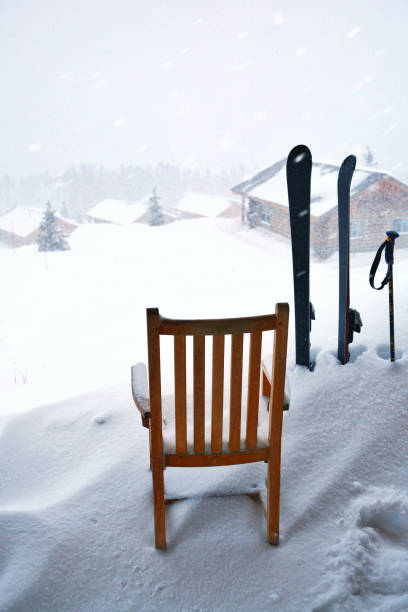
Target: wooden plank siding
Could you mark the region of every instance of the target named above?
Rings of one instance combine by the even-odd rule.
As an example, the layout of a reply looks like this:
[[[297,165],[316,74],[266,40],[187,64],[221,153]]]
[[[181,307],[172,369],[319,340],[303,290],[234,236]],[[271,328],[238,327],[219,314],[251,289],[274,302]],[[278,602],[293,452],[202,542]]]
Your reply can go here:
[[[408,186],[388,174],[384,176],[356,194],[351,193],[350,210],[351,221],[361,222],[362,236],[350,238],[350,252],[375,251],[385,238],[385,231],[393,229],[394,219],[408,218]],[[318,217],[311,215],[311,246],[315,253],[323,259],[328,257],[338,250],[338,229],[337,206],[336,203],[330,210]],[[271,209],[271,219],[269,223],[263,222],[261,216],[261,210],[258,211],[258,223],[273,232],[290,239],[290,232],[289,211],[287,207],[249,194],[234,192],[244,197],[248,201],[250,199]],[[408,233],[403,233],[398,243],[400,247],[408,247]]]

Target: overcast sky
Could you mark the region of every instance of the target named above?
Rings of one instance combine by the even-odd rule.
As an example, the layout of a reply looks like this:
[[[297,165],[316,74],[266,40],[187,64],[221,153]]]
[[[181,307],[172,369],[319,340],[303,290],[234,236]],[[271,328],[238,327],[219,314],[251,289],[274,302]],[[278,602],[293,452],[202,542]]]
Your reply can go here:
[[[380,165],[408,181],[407,78],[408,0],[282,0],[165,0],[0,0],[1,131],[0,144],[0,173],[7,172],[13,176],[41,172],[59,172],[74,164],[92,163],[114,168],[122,164],[145,165],[164,161],[215,170],[242,162],[247,168],[262,167],[286,156],[291,147],[301,142],[309,145],[315,158],[340,159],[370,144]]]

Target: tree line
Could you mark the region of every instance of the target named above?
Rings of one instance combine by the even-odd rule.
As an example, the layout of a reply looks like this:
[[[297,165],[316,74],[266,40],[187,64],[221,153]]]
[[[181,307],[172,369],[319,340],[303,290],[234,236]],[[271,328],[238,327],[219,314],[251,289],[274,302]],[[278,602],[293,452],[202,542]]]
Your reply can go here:
[[[189,191],[218,195],[230,196],[230,188],[242,181],[246,173],[244,166],[237,166],[217,172],[201,172],[183,168],[167,163],[160,163],[153,167],[125,166],[112,170],[93,165],[74,166],[57,175],[45,173],[18,178],[13,178],[6,174],[0,177],[0,214],[18,205],[42,207],[50,200],[53,209],[70,218],[81,221],[85,213],[102,199],[109,198],[122,200],[130,204],[151,196],[152,190],[156,186],[162,208],[172,208]]]

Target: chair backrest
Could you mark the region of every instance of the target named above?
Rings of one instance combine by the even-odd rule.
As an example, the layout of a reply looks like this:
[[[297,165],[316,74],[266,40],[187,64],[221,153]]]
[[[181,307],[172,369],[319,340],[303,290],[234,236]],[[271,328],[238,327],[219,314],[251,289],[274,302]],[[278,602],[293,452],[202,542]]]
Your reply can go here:
[[[262,336],[264,331],[275,330],[271,385],[270,409],[283,409],[288,318],[288,304],[276,304],[275,314],[251,317],[201,320],[175,320],[162,317],[156,308],[147,309],[149,385],[151,420],[151,453],[163,455],[162,424],[162,397],[160,363],[160,336],[174,336],[174,385],[175,407],[175,451],[180,454],[187,453],[187,401],[186,368],[186,336],[193,336],[193,453],[199,455],[205,454],[205,336],[212,336],[211,426],[210,453],[223,453],[223,432],[225,335],[231,335],[229,423],[229,452],[240,451],[241,437],[241,409],[243,366],[243,346],[244,334],[249,334],[248,390],[246,412],[246,449],[256,449],[259,403]]]

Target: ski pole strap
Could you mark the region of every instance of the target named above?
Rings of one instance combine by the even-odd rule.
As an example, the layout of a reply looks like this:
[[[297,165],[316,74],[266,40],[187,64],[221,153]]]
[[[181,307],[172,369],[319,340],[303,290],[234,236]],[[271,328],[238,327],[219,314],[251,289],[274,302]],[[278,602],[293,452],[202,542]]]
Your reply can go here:
[[[389,281],[392,276],[392,266],[394,262],[394,247],[395,239],[400,235],[394,231],[386,231],[387,238],[380,246],[376,254],[370,270],[369,277],[370,286],[374,289],[378,290],[382,290]],[[375,287],[374,280],[381,258],[382,253],[385,248],[385,260],[388,265],[387,272],[379,287]]]

